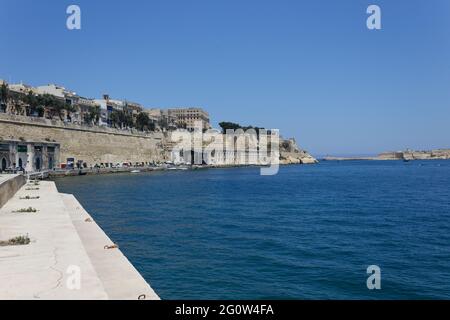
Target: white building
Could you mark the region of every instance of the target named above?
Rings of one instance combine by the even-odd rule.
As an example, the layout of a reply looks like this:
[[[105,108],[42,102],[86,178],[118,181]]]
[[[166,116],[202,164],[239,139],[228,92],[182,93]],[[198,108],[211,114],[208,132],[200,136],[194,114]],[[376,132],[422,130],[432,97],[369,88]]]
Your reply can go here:
[[[42,86],[37,86],[36,90],[38,94],[47,94],[55,96],[60,98],[64,98],[65,99],[67,97],[76,96],[76,92],[70,91],[65,88],[64,87],[53,84],[48,84],[50,85]]]
[[[15,92],[24,94],[28,94],[29,92],[36,93],[38,93],[37,92],[36,88],[32,87],[32,86],[21,83],[19,84],[9,84],[8,86],[9,90]]]
[[[109,98],[109,95],[105,94],[104,96],[103,94],[103,99],[96,99],[94,100],[95,104],[99,105],[100,107],[100,116],[99,125],[102,126],[111,126],[110,119],[111,114],[114,110],[117,111],[123,110],[124,104],[124,102],[119,100],[114,100]]]

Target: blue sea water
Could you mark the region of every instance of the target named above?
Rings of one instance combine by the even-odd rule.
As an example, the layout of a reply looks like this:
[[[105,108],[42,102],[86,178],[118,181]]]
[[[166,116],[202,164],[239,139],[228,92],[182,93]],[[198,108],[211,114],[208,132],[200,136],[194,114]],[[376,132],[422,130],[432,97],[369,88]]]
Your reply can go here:
[[[450,161],[355,161],[339,162],[332,161],[308,166],[283,166],[277,176],[260,176],[257,168],[210,169],[206,170],[74,177],[55,180],[60,192],[73,193],[163,299],[434,299],[439,298],[450,299]],[[381,290],[367,290],[368,265],[378,265],[381,269]]]

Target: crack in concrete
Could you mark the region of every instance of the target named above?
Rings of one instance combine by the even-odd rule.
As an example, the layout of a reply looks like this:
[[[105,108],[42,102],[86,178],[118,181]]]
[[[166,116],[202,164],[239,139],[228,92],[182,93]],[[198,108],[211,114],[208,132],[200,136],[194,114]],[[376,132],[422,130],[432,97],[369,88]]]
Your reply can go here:
[[[50,289],[41,291],[33,295],[35,299],[41,299],[40,295],[45,294],[43,293],[49,292],[56,289],[61,286],[61,283],[64,276],[62,271],[59,270],[54,267],[58,264],[57,251],[58,249],[55,247],[53,251],[53,257],[54,261],[53,265],[49,267],[51,269],[59,274],[59,276],[57,280],[56,281],[56,285],[51,288]]]

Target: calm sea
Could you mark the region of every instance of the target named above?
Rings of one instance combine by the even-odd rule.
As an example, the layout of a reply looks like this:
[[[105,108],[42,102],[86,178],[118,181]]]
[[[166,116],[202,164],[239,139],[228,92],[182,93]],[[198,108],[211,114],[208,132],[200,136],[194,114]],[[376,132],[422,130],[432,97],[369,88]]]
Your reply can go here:
[[[60,192],[73,193],[163,299],[419,299],[450,298],[450,161],[381,162],[371,161],[333,162],[307,166],[284,166],[276,176],[260,176],[258,168],[242,168],[76,177],[56,180]],[[369,265],[378,265],[381,269],[381,290],[369,291],[366,285],[367,275],[366,270]]]

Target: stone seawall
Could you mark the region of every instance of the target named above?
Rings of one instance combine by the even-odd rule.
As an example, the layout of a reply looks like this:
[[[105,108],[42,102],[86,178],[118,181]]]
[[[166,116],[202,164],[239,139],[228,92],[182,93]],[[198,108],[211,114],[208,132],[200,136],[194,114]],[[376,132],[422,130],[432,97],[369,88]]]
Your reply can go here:
[[[421,151],[415,151],[411,150],[394,152],[389,152],[381,153],[375,160],[404,160],[402,159],[409,160],[446,160],[450,159],[450,149],[435,149],[437,150]]]
[[[52,121],[44,119],[33,119],[28,117],[12,116],[4,114],[0,114],[0,140],[13,140],[27,142],[54,142],[60,144],[60,162],[65,163],[68,158],[74,158],[76,161],[81,160],[89,165],[104,163],[120,163],[127,162],[136,163],[164,160],[164,151],[162,145],[163,133],[151,133],[147,134],[97,127],[84,127],[73,125],[63,123],[59,121]]]
[[[25,177],[21,175],[17,175],[11,178],[11,176],[9,175],[0,175],[0,208],[13,197],[16,193],[26,182],[26,181]]]

